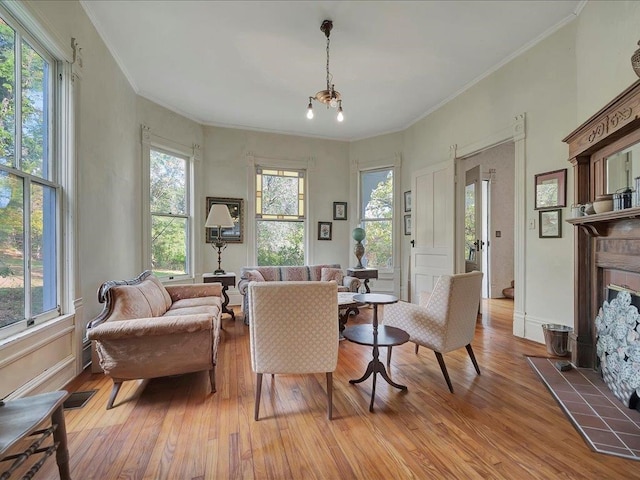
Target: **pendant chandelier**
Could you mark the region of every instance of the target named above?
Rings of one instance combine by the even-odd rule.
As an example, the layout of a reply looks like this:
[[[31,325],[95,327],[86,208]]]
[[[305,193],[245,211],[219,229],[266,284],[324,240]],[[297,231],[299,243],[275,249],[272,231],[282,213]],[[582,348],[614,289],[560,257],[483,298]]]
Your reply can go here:
[[[325,35],[327,40],[326,49],[327,54],[326,69],[326,89],[320,91],[315,94],[315,96],[310,96],[307,111],[307,118],[310,119],[314,118],[313,106],[312,104],[313,100],[320,102],[326,105],[327,109],[330,107],[339,109],[336,117],[338,122],[342,122],[344,118],[343,114],[341,94],[335,90],[335,86],[332,82],[332,76],[329,69],[330,51],[330,35],[333,25],[332,20],[324,20],[319,28]]]

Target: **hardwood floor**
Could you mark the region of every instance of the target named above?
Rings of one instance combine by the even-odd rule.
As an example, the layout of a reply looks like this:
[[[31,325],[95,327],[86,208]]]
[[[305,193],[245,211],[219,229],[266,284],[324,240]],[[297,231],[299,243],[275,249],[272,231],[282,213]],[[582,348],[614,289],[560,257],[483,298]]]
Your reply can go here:
[[[450,394],[433,352],[423,348],[415,356],[413,343],[394,348],[390,376],[410,389],[404,393],[378,380],[374,413],[369,412],[371,380],[352,386],[347,380],[361,376],[370,358],[370,349],[347,341],[340,342],[339,364],[334,376],[334,421],[326,420],[325,375],[265,377],[259,422],[253,420],[255,374],[250,369],[248,329],[239,318],[235,323],[225,316],[218,361],[217,393],[209,394],[207,372],[124,384],[112,410],[104,410],[112,383],[101,374],[82,373],[69,387],[70,391],[99,390],[84,408],[66,411],[72,479],[157,479],[198,480],[231,478],[278,479],[389,479],[393,478],[440,479],[545,479],[556,478],[623,479],[640,478],[639,463],[592,452],[561,411],[551,395],[526,362],[524,355],[546,356],[545,346],[515,338],[512,334],[512,303],[508,300],[494,300],[486,303],[473,345],[482,374],[478,377],[464,349],[444,355],[455,391]],[[41,478],[58,478],[54,461],[46,465]],[[371,309],[365,309],[348,324],[370,321]]]

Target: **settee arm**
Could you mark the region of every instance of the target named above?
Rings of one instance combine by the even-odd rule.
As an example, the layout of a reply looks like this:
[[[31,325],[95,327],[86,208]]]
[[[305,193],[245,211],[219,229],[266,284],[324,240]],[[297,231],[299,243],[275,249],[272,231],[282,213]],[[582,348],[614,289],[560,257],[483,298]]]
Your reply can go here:
[[[165,287],[171,298],[172,302],[175,302],[182,299],[204,297],[215,296],[222,297],[222,283],[209,283],[203,284],[166,285]]]
[[[343,279],[343,286],[344,286],[348,287],[350,292],[358,293],[361,285],[361,280],[355,277],[349,276],[344,276]]]
[[[187,315],[164,317],[153,317],[105,322],[93,328],[89,329],[87,335],[90,340],[99,340],[129,339],[137,337],[144,337],[168,335],[184,333],[191,333],[199,331],[210,330],[216,327],[212,321],[212,315],[206,314],[191,314]]]
[[[238,281],[237,288],[238,290],[241,295],[246,295],[248,287],[249,284],[251,280],[242,278]]]

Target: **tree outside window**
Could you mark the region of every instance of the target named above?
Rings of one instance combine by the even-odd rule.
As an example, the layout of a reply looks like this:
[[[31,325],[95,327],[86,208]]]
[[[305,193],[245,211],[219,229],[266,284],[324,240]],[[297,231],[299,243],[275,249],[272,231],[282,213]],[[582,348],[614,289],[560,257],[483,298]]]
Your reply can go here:
[[[371,268],[388,269],[393,268],[393,169],[378,170],[361,172],[361,223],[366,232],[366,237],[363,243],[365,247],[365,254],[363,260],[364,265]]]
[[[58,237],[59,185],[55,183],[51,142],[51,118],[54,118],[51,98],[53,90],[52,59],[27,38],[26,33],[9,18],[0,18],[0,328],[24,321],[25,328],[34,324],[37,319],[59,315],[58,281],[59,259]]]
[[[150,150],[150,199],[151,221],[151,263],[153,273],[160,277],[167,277],[187,274],[189,269],[188,254],[190,217],[189,212],[188,177],[189,173],[188,159],[155,149]]]
[[[304,171],[292,170],[281,170],[256,167],[256,235],[257,259],[258,265],[304,265],[305,207],[305,176]]]

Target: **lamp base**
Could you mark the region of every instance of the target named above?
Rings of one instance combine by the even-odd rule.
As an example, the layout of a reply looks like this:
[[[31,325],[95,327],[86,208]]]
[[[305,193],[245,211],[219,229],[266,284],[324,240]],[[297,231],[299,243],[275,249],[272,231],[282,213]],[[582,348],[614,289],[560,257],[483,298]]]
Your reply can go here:
[[[227,273],[222,269],[216,269],[213,273],[215,274],[213,275],[219,275]]]

